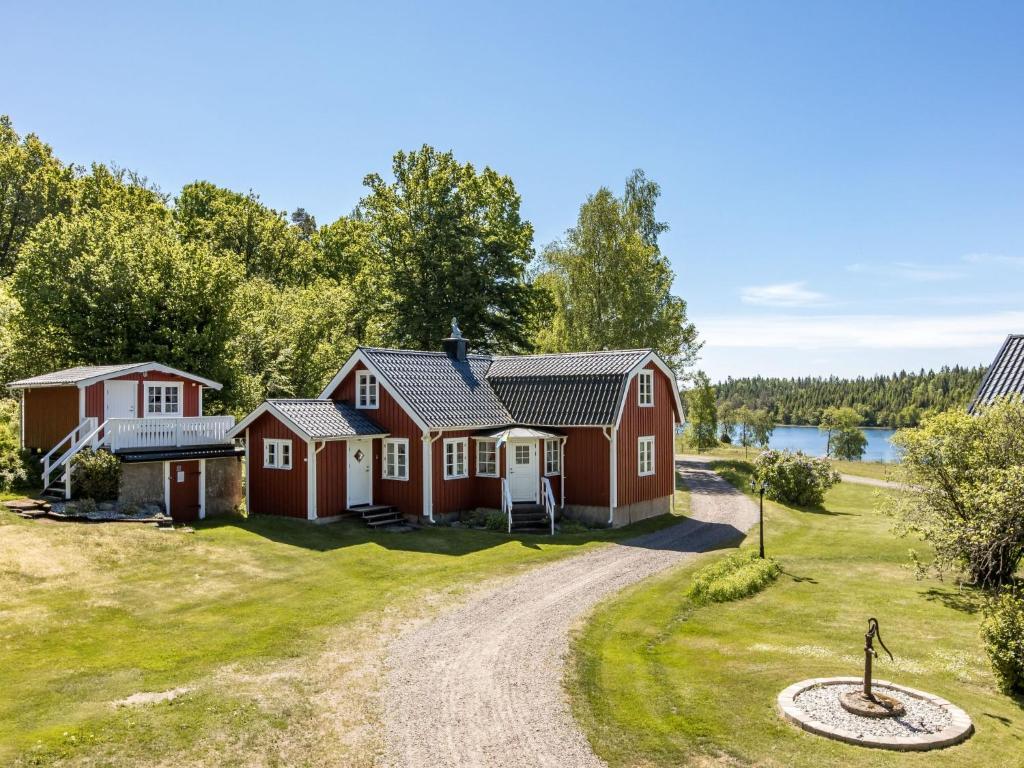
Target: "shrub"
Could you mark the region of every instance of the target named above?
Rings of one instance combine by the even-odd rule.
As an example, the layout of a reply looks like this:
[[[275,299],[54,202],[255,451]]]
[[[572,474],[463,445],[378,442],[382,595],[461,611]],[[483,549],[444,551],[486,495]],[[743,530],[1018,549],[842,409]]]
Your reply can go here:
[[[19,423],[18,405],[15,400],[3,399],[0,403],[0,491],[8,491],[13,488],[27,484],[29,475],[20,450],[18,437]]]
[[[801,452],[772,450],[764,450],[755,461],[755,476],[760,481],[767,481],[768,485],[767,496],[773,500],[800,506],[814,506],[822,503],[826,491],[840,481],[840,477],[826,459],[811,457]]]
[[[1024,593],[1007,591],[989,601],[981,627],[981,631],[994,673],[1001,689],[1006,693],[1024,693]]]
[[[95,451],[86,447],[72,458],[75,495],[80,498],[104,501],[116,499],[118,495],[121,475],[121,463],[111,452],[103,450]]]
[[[508,520],[506,515],[499,511],[492,511],[487,514],[484,523],[487,529],[498,531],[508,531]]]
[[[688,593],[690,598],[698,602],[724,602],[738,599],[758,593],[776,579],[781,570],[777,562],[770,558],[761,559],[756,551],[750,550],[738,552],[703,567],[695,573]]]

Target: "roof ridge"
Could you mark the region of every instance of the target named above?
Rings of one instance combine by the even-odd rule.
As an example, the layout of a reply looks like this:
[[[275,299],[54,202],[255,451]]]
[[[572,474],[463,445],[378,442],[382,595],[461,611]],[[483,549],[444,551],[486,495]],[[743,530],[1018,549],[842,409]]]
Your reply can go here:
[[[594,350],[589,351],[577,352],[536,353],[516,355],[496,355],[491,359],[500,360],[508,360],[565,357],[583,357],[604,355],[638,353],[649,353],[655,351],[653,348],[634,348],[632,349]]]
[[[357,349],[369,352],[381,352],[405,354],[434,356],[435,357],[447,357],[448,355],[443,351],[419,350],[396,348],[368,347],[358,345]],[[467,354],[467,358],[472,357],[486,359],[494,359],[494,356],[488,353],[475,353],[471,352]]]

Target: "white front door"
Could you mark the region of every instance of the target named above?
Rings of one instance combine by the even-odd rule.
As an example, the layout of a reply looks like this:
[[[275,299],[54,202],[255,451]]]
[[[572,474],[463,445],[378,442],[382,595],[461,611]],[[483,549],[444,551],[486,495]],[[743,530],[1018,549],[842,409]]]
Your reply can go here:
[[[104,383],[105,419],[118,418],[137,418],[137,381],[109,380]]]
[[[348,507],[372,503],[372,440],[348,440],[347,469],[347,503]]]
[[[536,440],[533,441],[512,441],[507,444],[507,451],[508,479],[513,502],[524,502],[539,503],[538,449]]]

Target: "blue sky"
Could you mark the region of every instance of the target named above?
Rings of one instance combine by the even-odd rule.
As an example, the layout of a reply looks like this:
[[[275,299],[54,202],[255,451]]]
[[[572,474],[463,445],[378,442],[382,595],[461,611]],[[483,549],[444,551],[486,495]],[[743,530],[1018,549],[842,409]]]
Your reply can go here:
[[[172,194],[197,177],[240,190],[253,189],[276,208],[306,207],[323,223],[352,210],[368,171],[388,172],[393,151],[429,143],[513,176],[540,247],[570,227],[582,200],[602,184],[619,190],[631,168],[641,167],[664,188],[660,214],[672,227],[661,242],[706,345],[701,364],[714,379],[744,375],[863,374],[946,364],[989,362],[1006,332],[1024,332],[1024,52],[1022,3],[545,3],[103,4],[5,3],[7,77],[0,84],[0,112],[10,113],[19,132],[38,132],[69,162],[111,161],[138,170]]]

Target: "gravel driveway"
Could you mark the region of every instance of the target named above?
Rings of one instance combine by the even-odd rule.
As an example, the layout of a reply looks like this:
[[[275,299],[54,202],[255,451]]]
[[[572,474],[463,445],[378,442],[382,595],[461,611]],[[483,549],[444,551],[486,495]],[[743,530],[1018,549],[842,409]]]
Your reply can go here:
[[[691,517],[670,528],[540,567],[471,598],[468,602],[404,633],[390,646],[383,702],[387,765],[408,768],[556,766],[560,768],[603,766],[573,719],[562,683],[570,627],[604,598],[644,578],[692,558],[694,554],[736,540],[756,521],[756,507],[719,477],[697,463],[680,463],[680,472],[692,492]]]

